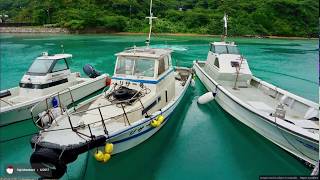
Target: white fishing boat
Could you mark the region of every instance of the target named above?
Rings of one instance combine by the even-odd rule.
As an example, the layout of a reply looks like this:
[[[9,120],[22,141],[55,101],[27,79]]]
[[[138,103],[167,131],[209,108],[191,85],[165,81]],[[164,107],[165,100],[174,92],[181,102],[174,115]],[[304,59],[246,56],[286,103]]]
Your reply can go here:
[[[67,101],[72,102],[63,98],[66,97],[70,98],[71,93],[74,102],[93,93],[106,86],[107,76],[106,74],[100,75],[94,70],[88,71],[89,73],[93,73],[90,78],[81,78],[79,72],[72,73],[69,68],[68,61],[72,58],[72,54],[62,54],[48,55],[48,53],[43,53],[40,57],[36,58],[25,74],[22,78],[19,84],[19,87],[15,87],[10,89],[4,90],[0,92],[0,127],[6,126],[27,120],[31,118],[30,109],[37,103],[54,94],[60,94],[61,100],[67,105],[68,105]],[[43,111],[48,108],[46,104],[42,104],[42,106],[38,106],[39,109]],[[87,65],[83,68],[86,70],[92,68],[91,66]],[[68,97],[64,95],[68,93]]]
[[[194,61],[193,67],[198,78],[202,82],[209,92],[199,97],[198,102],[201,104],[214,100],[226,111],[234,117],[263,136],[287,151],[311,164],[315,165],[319,158],[319,105],[309,100],[300,97],[268,83],[252,75],[246,59],[240,55],[236,44],[232,42],[230,43],[224,41],[212,43],[206,61]],[[225,15],[225,29],[227,26],[227,19]]]
[[[146,47],[139,48],[135,47],[116,54],[117,58],[110,88],[102,94],[81,103],[77,106],[63,113],[52,121],[51,125],[32,138],[31,143],[34,150],[30,158],[31,166],[36,169],[41,169],[46,168],[50,171],[35,171],[41,176],[45,178],[59,178],[65,173],[67,164],[75,160],[79,154],[95,149],[95,157],[98,161],[107,162],[111,155],[125,151],[143,142],[152,136],[164,126],[175,109],[183,97],[192,79],[192,70],[187,68],[173,67],[171,57],[172,50],[168,49],[151,48],[149,47],[152,22],[153,17],[150,9],[150,30]],[[98,149],[102,146],[106,146],[104,152]]]

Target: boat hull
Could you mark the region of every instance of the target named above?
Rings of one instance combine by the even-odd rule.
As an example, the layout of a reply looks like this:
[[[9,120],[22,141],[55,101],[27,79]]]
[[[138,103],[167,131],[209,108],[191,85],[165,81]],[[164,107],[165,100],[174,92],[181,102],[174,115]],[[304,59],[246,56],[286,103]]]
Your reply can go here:
[[[32,118],[31,112],[31,108],[37,105],[36,110],[39,113],[44,111],[47,109],[47,105],[44,99],[51,97],[56,93],[53,93],[48,95],[40,97],[29,102],[18,104],[16,105],[1,111],[0,116],[0,127],[6,126],[27,120]],[[68,90],[61,91],[60,95],[60,100],[63,105],[66,106],[72,103],[72,100],[77,101],[101,89],[105,87],[106,75],[102,75],[94,79],[90,79],[84,82],[68,88]],[[73,95],[71,99],[70,93]],[[49,104],[52,101],[48,100]]]
[[[114,144],[114,149],[112,153],[112,154],[116,154],[127,150],[134,147],[143,142],[149,138],[162,128],[170,118],[170,116],[174,110],[181,101],[184,96],[192,78],[191,75],[190,75],[180,95],[175,101],[170,104],[168,104],[166,108],[162,109],[162,113],[161,114],[165,119],[162,124],[158,127],[152,127],[150,124],[151,121],[157,117],[155,116],[146,119],[141,122],[134,124],[127,129],[123,131],[110,136],[107,142],[110,142]]]
[[[254,130],[277,145],[296,156],[314,165],[318,159],[319,155],[319,142],[313,139],[308,138],[293,132],[278,124],[270,121],[266,118],[263,117],[263,116],[251,111],[233,99],[212,80],[200,66],[196,63],[194,63],[194,69],[197,76],[204,85],[209,91],[216,92],[215,100],[223,109],[234,117],[241,122]]]

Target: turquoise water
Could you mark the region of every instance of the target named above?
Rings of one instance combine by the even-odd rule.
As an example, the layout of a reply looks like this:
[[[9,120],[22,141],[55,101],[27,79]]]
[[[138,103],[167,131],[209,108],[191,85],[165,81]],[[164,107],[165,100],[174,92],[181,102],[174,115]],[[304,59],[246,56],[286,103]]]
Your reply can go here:
[[[68,167],[68,172],[62,179],[220,179],[257,179],[259,175],[308,175],[311,171],[298,160],[236,120],[225,112],[214,102],[200,106],[196,103],[197,97],[206,92],[204,86],[196,79],[196,88],[189,88],[182,102],[164,128],[151,138],[142,144],[132,149],[114,156],[107,164],[102,164],[95,161],[92,156],[92,152],[83,155]],[[1,34],[1,40],[0,87],[4,89],[16,86],[24,73],[34,58],[44,51],[51,53],[59,53],[63,51],[59,45],[63,44],[65,52],[74,55],[71,65],[72,70],[81,71],[84,64],[89,63],[101,71],[112,74],[115,62],[115,54],[127,47],[144,45],[145,36],[78,35],[23,35]],[[254,75],[275,85],[313,101],[318,101],[318,41],[313,40],[248,39],[244,38],[232,39],[237,42],[242,53],[247,59]],[[2,141],[15,137],[20,133],[25,134],[36,132],[31,122],[25,122],[12,127],[1,128],[0,134],[0,176],[6,176],[5,169],[8,165],[17,166],[28,166],[29,157],[32,151],[29,144],[30,135],[25,137],[6,142]],[[209,42],[219,39],[204,37],[169,37],[154,37],[153,44],[158,47],[170,47],[174,49],[174,63],[181,66],[192,66],[192,61],[196,59],[205,59],[209,46]],[[36,177],[32,175],[28,177]]]

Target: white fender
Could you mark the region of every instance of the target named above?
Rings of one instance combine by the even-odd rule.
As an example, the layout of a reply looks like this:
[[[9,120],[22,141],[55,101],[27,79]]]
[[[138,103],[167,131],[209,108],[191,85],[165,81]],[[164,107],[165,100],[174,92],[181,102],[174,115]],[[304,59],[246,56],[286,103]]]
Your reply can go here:
[[[200,104],[205,104],[213,100],[214,100],[216,93],[210,92],[208,92],[199,97],[197,102]]]
[[[195,80],[193,78],[191,81],[191,86],[194,87],[195,87]]]

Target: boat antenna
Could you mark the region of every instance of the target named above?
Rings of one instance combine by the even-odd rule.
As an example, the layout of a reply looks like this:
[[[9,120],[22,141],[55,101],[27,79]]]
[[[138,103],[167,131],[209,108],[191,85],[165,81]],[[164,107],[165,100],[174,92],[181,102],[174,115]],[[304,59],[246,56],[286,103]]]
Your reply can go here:
[[[146,46],[149,47],[151,38],[152,28],[152,23],[153,19],[155,19],[158,17],[154,17],[152,11],[152,0],[150,0],[150,16],[145,18],[149,19],[149,32],[146,42]]]
[[[223,19],[224,23],[224,27],[223,31],[224,33],[223,34],[222,41],[225,41],[227,37],[227,26],[228,16],[225,12],[224,15]]]
[[[64,52],[64,45],[62,43],[60,46],[62,50],[62,55]]]

